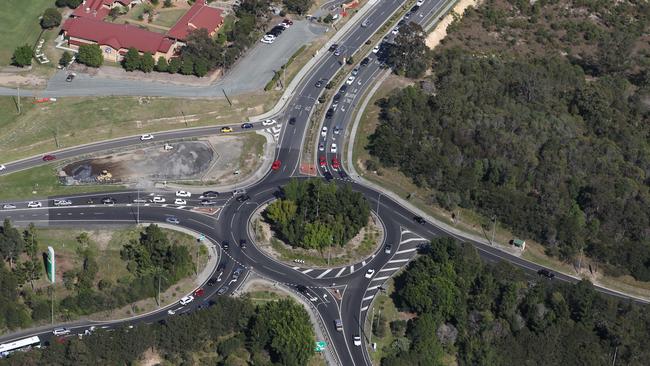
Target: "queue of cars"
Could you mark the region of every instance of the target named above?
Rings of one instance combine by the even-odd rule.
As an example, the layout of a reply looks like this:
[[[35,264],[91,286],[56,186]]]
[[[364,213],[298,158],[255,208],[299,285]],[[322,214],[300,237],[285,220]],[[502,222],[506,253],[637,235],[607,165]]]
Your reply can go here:
[[[293,25],[293,21],[289,19],[285,18],[282,22],[275,26],[270,30],[266,33],[260,41],[266,44],[270,44],[274,43],[277,38],[283,31],[287,29]]]

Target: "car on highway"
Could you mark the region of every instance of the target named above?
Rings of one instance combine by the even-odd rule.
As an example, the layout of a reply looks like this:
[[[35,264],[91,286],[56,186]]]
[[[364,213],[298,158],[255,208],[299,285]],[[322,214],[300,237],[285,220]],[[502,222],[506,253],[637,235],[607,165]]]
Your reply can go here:
[[[337,145],[336,143],[332,143],[330,147],[330,152],[334,154],[338,153],[337,152]]]
[[[390,254],[392,250],[392,245],[390,244],[386,244],[384,248],[384,253],[386,254]]]
[[[216,285],[218,281],[218,278],[214,277],[213,278],[209,278],[211,279],[207,282],[207,285],[211,287]]]
[[[232,195],[235,196],[239,195],[244,194],[246,193],[246,189],[242,188],[237,189],[233,190]]]
[[[199,289],[195,290],[194,295],[196,297],[200,297],[204,295],[205,294],[205,290],[202,288],[197,288]]]
[[[206,191],[201,194],[200,198],[217,198],[219,194],[218,192],[214,191]]]
[[[241,249],[246,249],[247,243],[246,239],[240,239],[239,244]]]
[[[238,196],[236,200],[241,203],[245,202],[246,201],[250,200],[251,197],[249,195],[245,194]]]
[[[55,206],[67,206],[72,205],[72,201],[71,200],[63,199],[55,199],[54,198],[53,203]]]
[[[6,166],[2,164],[0,164],[0,171],[2,171],[6,170]]]
[[[347,178],[347,175],[344,170],[339,170],[338,173],[339,171],[339,176],[343,179]]]
[[[240,277],[244,270],[244,268],[243,267],[239,267],[235,269],[232,276],[234,281],[237,281],[239,277]]]
[[[368,27],[368,26],[370,23],[370,19],[368,18],[366,19],[361,23],[361,27]]]
[[[159,196],[154,196],[152,200],[153,203],[165,203],[166,201],[167,200],[163,197]]]
[[[339,135],[341,130],[340,126],[336,125],[333,131],[333,132],[335,135]]]
[[[180,299],[179,303],[184,306],[190,303],[194,300],[194,296],[190,295],[189,295]]]
[[[38,208],[42,207],[42,203],[38,201],[29,201],[27,205],[28,208]]]
[[[221,133],[229,133],[233,132],[233,129],[231,127],[225,126],[227,127],[222,127],[220,130]]]
[[[327,162],[326,157],[325,155],[321,155],[320,157],[319,155],[319,166],[321,167],[325,167],[327,166]]]
[[[271,169],[275,171],[279,170],[281,166],[281,161],[279,160],[277,160],[273,162]]]
[[[217,203],[217,201],[215,200],[208,199],[204,199],[200,201],[200,205],[205,206],[209,206],[216,205]]]
[[[277,121],[274,119],[266,119],[262,121],[262,125],[265,126],[269,126],[275,124]]]
[[[288,121],[289,125],[295,125],[296,121],[296,118],[294,117],[290,117]]]
[[[76,75],[75,73],[71,73],[66,76],[66,82],[72,82]]]
[[[340,167],[340,161],[335,157],[333,157],[331,162],[332,168],[338,170]]]
[[[327,126],[323,126],[321,130],[321,135],[322,137],[326,137],[327,135],[328,130]]]
[[[545,277],[549,279],[553,279],[555,276],[555,274],[547,269],[544,268],[537,271],[538,275]]]
[[[367,66],[369,64],[370,60],[370,58],[368,57],[366,57],[361,61],[360,66]]]
[[[180,222],[180,220],[175,216],[170,216],[166,218],[166,222],[172,224],[178,225]]]
[[[254,127],[252,123],[243,123],[241,126],[242,129],[249,129]]]
[[[167,312],[168,315],[172,315],[176,314],[176,311],[178,310],[171,309],[170,308]]]
[[[14,204],[4,204],[3,207],[3,209],[15,209],[16,207],[16,205]]]
[[[326,120],[327,119],[331,119],[333,117],[335,110],[333,107],[330,107],[327,111],[325,115]]]
[[[176,197],[189,198],[191,197],[191,193],[187,191],[181,190],[177,191],[175,192]]]
[[[187,201],[185,199],[179,198],[177,198],[174,200],[174,204],[177,205],[187,205]]]
[[[49,155],[44,155],[42,158],[43,161],[51,161],[56,160],[56,156],[51,154],[47,154]]]
[[[373,269],[368,269],[365,274],[364,277],[368,279],[372,278],[374,276],[375,272],[375,270]]]
[[[333,44],[329,47],[328,51],[331,52],[337,51],[335,50],[338,48],[338,44]]]
[[[357,76],[359,72],[359,67],[357,67],[353,69],[351,73],[353,76]]]
[[[154,138],[155,137],[151,134],[144,134],[140,136],[140,140],[143,141],[153,140]]]
[[[381,46],[377,45],[373,48],[372,52],[376,54],[377,53],[379,52],[380,48],[380,47]]]
[[[116,203],[116,200],[112,197],[103,197],[101,200],[102,204],[111,205],[112,205]]]
[[[354,81],[356,78],[355,76],[351,76],[346,80],[346,84],[349,85],[351,85]]]
[[[322,78],[318,80],[314,85],[316,88],[320,88],[324,85],[327,80]]]
[[[361,337],[358,335],[354,335],[353,338],[353,344],[356,346],[361,346],[362,342],[361,341]]]
[[[135,203],[146,203],[147,201],[146,199],[136,198],[137,199],[133,199],[132,202]]]
[[[334,55],[338,57],[339,56],[341,55],[341,50],[342,49],[338,48],[334,51]]]
[[[325,146],[323,142],[320,142],[319,145],[318,150],[322,152],[323,151],[325,150]]]
[[[223,241],[221,247],[222,245],[222,247],[224,251],[228,251],[229,249],[229,242],[227,241]]]
[[[52,333],[56,336],[61,336],[70,334],[71,332],[69,329],[65,328],[57,328],[52,331]]]
[[[229,289],[229,287],[228,286],[224,286],[222,287],[217,291],[217,295],[222,295],[226,293]]]
[[[327,182],[331,181],[333,178],[333,176],[329,171],[325,171],[323,175],[324,177]]]
[[[414,221],[415,221],[420,224],[425,224],[426,222],[426,220],[421,216],[415,216],[413,217]]]
[[[417,0],[416,5],[418,6],[422,6],[424,4],[424,0]]]
[[[308,289],[306,286],[302,285],[297,285],[296,288],[298,291],[298,292],[302,294],[306,297],[311,301],[314,302],[318,301],[318,298],[313,295]]]

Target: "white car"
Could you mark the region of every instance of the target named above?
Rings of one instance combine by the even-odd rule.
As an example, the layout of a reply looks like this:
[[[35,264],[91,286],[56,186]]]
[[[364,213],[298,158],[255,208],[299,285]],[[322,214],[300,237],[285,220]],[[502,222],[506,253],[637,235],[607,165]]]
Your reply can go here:
[[[330,152],[334,154],[338,153],[337,152],[337,145],[336,143],[332,143],[330,148]]]
[[[333,133],[337,135],[340,134],[341,129],[340,126],[336,126],[333,131]]]
[[[142,141],[146,141],[154,139],[154,136],[151,134],[143,134],[142,136],[141,134],[140,140]]]
[[[353,344],[356,346],[361,346],[361,337],[359,335],[355,335],[354,337],[353,335]]]
[[[186,191],[180,190],[176,192],[176,197],[188,198],[191,197],[191,193]]]
[[[3,209],[15,209],[16,207],[16,205],[14,204],[4,204],[3,207]]]
[[[320,143],[319,144],[318,150],[321,151],[321,152],[325,150],[324,142],[323,144],[322,142]]]
[[[400,28],[396,27],[390,32],[394,35],[397,35],[399,33],[399,29]]]
[[[261,42],[267,44],[271,44],[275,41],[276,37],[272,35],[265,35],[261,40]]]
[[[70,200],[62,199],[55,199],[53,202],[55,206],[67,206],[72,205],[72,202]]]
[[[0,171],[2,171],[6,170],[6,166],[2,164],[0,164]]]
[[[375,270],[373,269],[368,269],[365,275],[365,278],[369,278],[368,279],[372,278],[375,273]]]
[[[29,201],[27,205],[28,208],[38,208],[42,207],[42,203],[38,201]]]
[[[60,336],[70,334],[70,330],[66,328],[58,328],[53,330],[53,334],[56,336]]]
[[[355,76],[351,76],[346,80],[346,84],[349,85],[351,85],[354,81],[356,78]]]
[[[374,47],[372,51],[372,52],[376,54],[377,53],[379,52],[380,48],[380,46],[378,45]]]
[[[187,205],[187,201],[184,199],[180,198],[176,198],[174,202],[175,205]]]
[[[176,311],[172,309],[169,309],[167,312],[168,315],[172,315],[176,314]]]
[[[424,4],[424,0],[418,0],[416,3],[417,6],[422,6]]]
[[[194,300],[194,297],[191,295],[189,295],[182,298],[181,297],[180,304],[182,305],[186,305],[190,303]]]
[[[155,203],[162,203],[166,202],[165,198],[164,197],[156,196],[154,196],[152,201]]]
[[[326,137],[327,136],[327,132],[328,130],[327,126],[323,126],[321,131],[321,135],[322,137]]]
[[[276,123],[276,120],[272,119],[267,119],[263,121],[262,120],[262,125],[264,126],[268,126],[272,125]]]

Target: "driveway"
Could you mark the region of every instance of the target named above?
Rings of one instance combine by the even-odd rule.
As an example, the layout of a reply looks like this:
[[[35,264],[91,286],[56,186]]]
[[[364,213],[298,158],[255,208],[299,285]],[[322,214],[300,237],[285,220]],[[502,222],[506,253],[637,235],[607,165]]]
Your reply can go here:
[[[141,96],[171,96],[194,97],[223,97],[223,89],[230,95],[235,95],[262,90],[273,75],[301,46],[324,34],[327,28],[316,23],[305,20],[295,21],[293,26],[285,31],[274,43],[270,45],[257,42],[235,65],[225,77],[208,86],[197,86],[114,78],[96,77],[79,73],[71,83],[65,81],[66,72],[60,71],[50,80],[45,90],[37,92],[21,89],[21,95],[28,96],[36,94],[41,97],[84,96],[128,95]],[[0,95],[16,95],[16,89],[0,87]]]

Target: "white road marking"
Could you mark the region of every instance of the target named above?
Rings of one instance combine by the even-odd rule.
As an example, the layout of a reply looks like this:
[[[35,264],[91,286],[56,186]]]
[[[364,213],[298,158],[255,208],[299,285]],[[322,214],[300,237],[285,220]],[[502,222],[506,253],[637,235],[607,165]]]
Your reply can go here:
[[[391,277],[389,276],[386,276],[382,277],[377,277],[371,280],[371,282],[374,281],[383,280],[385,280]]]
[[[415,251],[419,248],[410,248],[412,249],[407,249],[399,251],[398,251],[395,253],[396,255],[399,254],[411,252]]]
[[[366,301],[371,299],[375,296],[373,295],[365,297],[361,300],[363,301]]]
[[[353,273],[354,271],[354,265],[350,266],[350,272]]]
[[[361,309],[362,312],[367,310],[368,308],[368,306],[366,306],[362,308]]]
[[[375,286],[370,287],[366,290],[368,291],[371,291],[379,288],[381,285],[377,285]]]
[[[387,271],[391,271],[398,270],[401,268],[399,267],[394,267],[392,268],[384,268],[379,270],[379,272]]]
[[[332,269],[328,269],[322,273],[318,276],[315,278],[319,279],[323,278],[326,275],[331,271],[332,271]]]
[[[412,238],[408,239],[404,241],[400,242],[400,244],[404,244],[415,241],[423,241],[426,239],[420,238]]]
[[[389,261],[386,263],[395,263],[406,262],[410,260],[410,259],[406,258],[408,259],[398,259]]]
[[[344,267],[334,276],[338,278],[346,269],[348,267]]]
[[[366,265],[366,262],[364,261],[362,261],[362,267]]]
[[[301,268],[297,266],[296,267],[292,267],[292,269],[297,270]]]
[[[301,272],[304,274],[306,274],[314,270],[312,269],[308,269]]]

